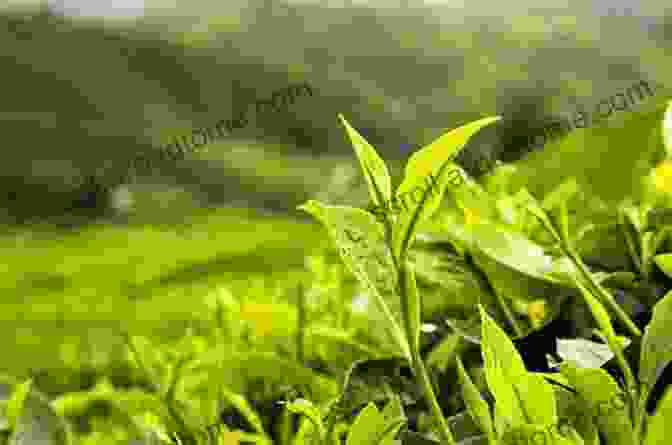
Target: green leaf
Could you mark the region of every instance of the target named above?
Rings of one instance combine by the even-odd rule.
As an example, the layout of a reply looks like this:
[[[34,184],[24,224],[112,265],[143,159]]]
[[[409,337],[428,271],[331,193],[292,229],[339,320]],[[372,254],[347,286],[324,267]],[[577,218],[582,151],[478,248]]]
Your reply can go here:
[[[456,334],[447,335],[434,347],[432,349],[427,356],[426,362],[428,366],[433,367],[445,372],[456,356],[460,348],[460,335]]]
[[[405,425],[407,421],[405,417],[395,417],[397,418],[387,419],[384,424],[382,430],[379,434],[376,440],[375,445],[393,445],[394,439],[401,428]]]
[[[600,431],[605,435],[608,445],[631,445],[633,441],[633,430],[625,395],[613,378],[604,369],[593,369],[579,368],[571,362],[564,362],[560,364],[561,373],[566,376],[591,414]]]
[[[469,438],[483,435],[482,430],[476,421],[474,421],[469,412],[465,410],[455,415],[451,416],[446,419],[451,432],[453,432],[456,440],[460,441]]]
[[[397,394],[401,396],[405,403],[416,403],[420,396],[416,382],[404,376],[404,368],[409,368],[408,363],[402,358],[387,358],[385,359],[361,360],[354,363],[346,374],[342,394],[334,408],[344,412],[349,412],[370,401],[393,399]],[[411,369],[406,369],[408,374]]]
[[[43,394],[28,380],[22,383],[11,377],[0,374],[0,394],[4,394],[4,397],[0,396],[4,406],[2,418],[6,423],[5,428],[11,428],[11,435],[8,443],[12,445],[22,445],[38,443],[45,443],[57,445],[68,445],[72,443],[72,434],[69,426],[62,417],[58,415],[50,405],[48,398]]]
[[[654,415],[648,419],[646,432],[646,436],[644,441],[644,445],[656,445],[664,443],[666,438],[668,441],[672,434],[672,387],[669,387],[657,406]]]
[[[259,434],[266,436],[266,434],[261,419],[244,396],[235,393],[222,386],[220,389],[220,395],[221,399],[231,404],[247,421]]]
[[[672,360],[672,342],[670,342],[670,326],[672,323],[672,291],[669,291],[653,308],[652,319],[646,327],[642,341],[639,371],[639,380],[648,390],[652,388],[658,376],[663,370]]]
[[[556,403],[553,388],[543,377],[537,374],[527,373],[512,381],[513,387],[523,411],[527,418],[529,423],[541,425],[556,424],[558,420],[556,409]]]
[[[376,444],[377,439],[383,428],[384,424],[384,419],[376,407],[374,403],[371,402],[362,410],[355,420],[351,428],[347,438],[346,445],[372,445]]]
[[[413,266],[409,261],[403,260],[407,262],[402,269],[402,277],[405,294],[405,301],[402,301],[402,310],[407,318],[406,322],[407,336],[410,339],[412,351],[419,351],[420,347],[421,309],[421,305],[420,296],[418,292]]]
[[[500,224],[483,224],[473,228],[473,232],[476,236],[476,244],[478,251],[494,262],[505,266],[509,269],[549,284],[562,284],[561,281],[547,275],[552,269],[553,258],[545,253],[543,248],[538,244]],[[544,292],[540,289],[534,293]],[[518,290],[515,294],[522,293]]]
[[[672,253],[657,255],[654,257],[654,261],[659,268],[664,272],[667,277],[672,278]]]
[[[542,203],[542,208],[547,211],[558,207],[564,203],[565,204],[575,196],[579,191],[578,183],[574,177],[570,177],[559,185],[552,191],[545,196]]]
[[[467,409],[471,417],[479,426],[482,432],[488,436],[494,438],[494,431],[493,424],[488,405],[481,395],[479,390],[474,384],[465,369],[458,355],[456,361],[457,365],[459,382],[462,390],[462,395]]]
[[[662,123],[662,128],[663,140],[666,152],[667,159],[672,159],[672,100],[668,104]]]
[[[495,415],[498,420],[496,427],[501,434],[501,428],[508,428],[530,423],[541,424],[552,424],[557,422],[557,417],[552,387],[541,376],[530,374],[526,371],[523,360],[506,334],[488,315],[483,308],[479,306],[482,322],[481,344],[487,384],[495,399]]]
[[[454,171],[461,175],[456,166],[451,160],[458,154],[472,136],[485,126],[502,119],[498,116],[480,119],[453,130],[442,136],[427,146],[414,153],[409,159],[405,168],[404,179],[395,194],[395,199],[405,203],[405,195],[410,194],[413,200],[409,208],[403,211],[395,228],[395,237],[394,247],[395,255],[399,256],[409,248],[415,235],[418,225],[429,217],[439,206],[446,186],[451,182],[459,187]],[[419,189],[421,197],[417,200],[414,195]]]
[[[406,417],[404,410],[399,397],[396,396],[392,398],[384,408],[382,413],[384,418],[387,420],[396,419],[402,417]]]
[[[420,433],[412,431],[404,431],[401,435],[401,441],[403,445],[440,445],[440,442],[430,438]]]
[[[602,304],[581,282],[579,278],[574,275],[572,275],[576,286],[581,292],[597,324],[608,340],[610,344],[616,344],[616,335],[607,311]]]
[[[372,215],[359,209],[342,206],[330,206],[311,200],[299,208],[310,214],[323,223],[337,246],[341,257],[347,267],[375,300],[387,320],[387,328],[397,348],[400,355],[410,360],[410,349],[403,330],[399,326],[383,297],[384,293],[393,298],[399,298],[396,290],[397,282],[397,274],[393,259],[386,247],[383,230]]]
[[[375,205],[384,206],[391,200],[391,182],[388,170],[385,164],[376,151],[348,122],[340,113],[338,116],[345,127],[356,153],[365,178],[368,186],[370,196]]]
[[[573,429],[565,427],[561,427],[555,424],[543,425],[533,425],[522,425],[507,431],[503,436],[501,442],[504,445],[537,445],[535,444],[543,445],[547,444],[560,445],[583,445],[583,441],[579,435]],[[573,440],[565,436],[566,435],[573,435]]]
[[[18,428],[22,414],[24,411],[25,404],[31,389],[32,381],[29,379],[22,383],[15,386],[12,395],[6,404],[6,414],[7,420],[11,429],[14,430]]]
[[[306,416],[316,427],[321,440],[324,440],[326,436],[326,430],[321,418],[320,410],[312,404],[309,400],[303,399],[297,399],[293,401],[284,403],[286,407],[290,412]]]

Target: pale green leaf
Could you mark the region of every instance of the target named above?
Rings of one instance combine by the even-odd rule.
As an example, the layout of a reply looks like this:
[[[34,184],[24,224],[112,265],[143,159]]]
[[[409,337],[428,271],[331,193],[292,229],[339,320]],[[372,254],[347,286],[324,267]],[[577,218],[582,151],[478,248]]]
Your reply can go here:
[[[509,430],[504,434],[501,441],[502,445],[543,445],[547,444],[558,445],[583,445],[584,443],[578,433],[570,427],[553,424],[542,425],[530,424],[526,424]]]
[[[254,409],[244,396],[233,392],[224,387],[220,387],[220,397],[227,402],[234,406],[237,410],[259,434],[266,435],[261,419]]]
[[[625,394],[611,376],[603,369],[595,369],[579,368],[571,362],[563,362],[560,366],[561,371],[567,378],[591,414],[600,431],[605,435],[608,445],[631,445],[633,438],[633,429],[626,400]]]
[[[409,159],[405,168],[404,179],[395,194],[395,200],[405,203],[405,196],[410,195],[413,199],[408,200],[410,204],[408,209],[404,208],[395,229],[395,252],[397,256],[409,248],[418,226],[423,221],[427,219],[438,207],[446,187],[451,183],[453,187],[461,185],[458,181],[462,178],[461,173],[452,161],[472,136],[482,128],[502,118],[498,116],[480,119],[453,130],[442,136],[427,146],[414,153]],[[419,199],[414,195],[419,191]]]
[[[376,151],[349,123],[340,113],[339,116],[345,128],[354,148],[368,186],[370,196],[375,205],[380,205],[384,206],[391,198],[391,182],[388,170],[385,164]]]
[[[479,426],[482,432],[489,436],[494,437],[494,431],[493,424],[488,405],[481,396],[480,392],[471,379],[469,375],[464,368],[459,356],[455,356],[457,365],[459,382],[461,387],[462,396],[468,412],[471,417]]]
[[[648,419],[648,420],[644,445],[658,445],[664,443],[672,437],[672,387],[669,387],[662,398],[658,403],[654,415]]]
[[[648,389],[652,388],[658,376],[663,370],[672,360],[672,345],[670,331],[670,325],[672,325],[672,291],[669,291],[653,308],[652,319],[646,327],[642,341],[639,371],[639,381]]]
[[[384,425],[384,419],[372,401],[360,412],[350,429],[347,439],[346,445],[374,445]]]
[[[665,147],[666,153],[668,159],[672,159],[672,100],[668,104],[664,117],[662,124],[662,129],[663,139]]]
[[[559,207],[562,203],[566,203],[574,197],[579,191],[578,184],[575,178],[571,177],[559,185],[552,191],[545,196],[542,203],[542,208],[547,211]]]
[[[337,246],[341,257],[346,266],[355,276],[374,299],[383,313],[387,321],[387,328],[397,348],[400,355],[410,360],[410,349],[405,335],[385,301],[383,295],[388,295],[392,298],[399,298],[396,289],[398,279],[393,259],[386,247],[384,234],[381,225],[377,223],[372,215],[359,209],[342,206],[330,206],[311,200],[299,208],[307,212],[323,223]]]
[[[384,408],[382,412],[383,416],[386,420],[390,420],[405,417],[405,413],[399,397],[395,396],[390,399],[390,400]]]
[[[550,384],[538,375],[528,373],[520,356],[515,347],[504,331],[487,315],[479,305],[482,321],[481,345],[487,384],[495,399],[495,416],[499,418],[496,427],[500,433],[505,429],[531,423],[543,425],[557,423],[557,417],[553,390]]]
[[[414,266],[407,260],[406,265],[402,269],[403,276],[402,277],[406,300],[403,310],[408,318],[406,327],[407,331],[407,337],[412,343],[412,350],[419,351],[420,330],[421,326],[421,302],[417,287],[415,275]]]
[[[664,272],[667,277],[672,278],[672,253],[668,253],[666,254],[662,254],[654,256],[654,261],[659,268]]]
[[[401,428],[405,425],[407,421],[405,417],[397,417],[395,418],[387,419],[384,424],[374,443],[371,445],[393,445],[394,439]]]
[[[12,430],[16,429],[20,422],[21,416],[24,411],[26,402],[31,389],[32,382],[30,379],[15,386],[14,390],[11,397],[7,402],[5,411],[8,423]]]
[[[322,440],[326,437],[326,430],[321,418],[320,410],[308,400],[304,399],[297,399],[293,401],[284,403],[286,407],[291,413],[301,414],[305,416],[315,425]]]
[[[572,276],[576,287],[581,291],[594,319],[602,332],[606,337],[610,344],[615,344],[616,340],[616,335],[608,313],[601,302],[583,285],[578,277]]]

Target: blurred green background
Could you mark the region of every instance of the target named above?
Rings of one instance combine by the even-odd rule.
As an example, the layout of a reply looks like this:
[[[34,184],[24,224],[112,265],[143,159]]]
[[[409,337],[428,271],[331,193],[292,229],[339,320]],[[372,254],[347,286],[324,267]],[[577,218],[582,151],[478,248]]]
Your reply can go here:
[[[407,156],[447,131],[478,118],[498,114],[505,120],[475,136],[459,159],[468,171],[477,176],[480,158],[497,158],[521,164],[520,180],[541,194],[572,173],[604,199],[619,199],[655,159],[651,150],[642,150],[672,80],[672,9],[652,0],[629,8],[612,2],[585,3],[574,0],[543,7],[530,2],[511,4],[422,3],[253,0],[217,2],[177,0],[128,1],[128,11],[93,1],[6,2],[0,10],[1,101],[0,220],[2,255],[0,262],[2,371],[21,377],[60,368],[73,353],[94,365],[110,361],[121,344],[121,329],[157,338],[179,335],[198,311],[201,297],[224,283],[238,296],[269,291],[301,274],[305,256],[330,246],[323,229],[295,209],[308,198],[365,206],[366,196],[351,147],[336,115],[342,112],[391,165],[396,181]],[[594,128],[576,131],[528,155],[519,140],[554,117],[570,116],[644,79],[656,85],[656,96]],[[250,113],[250,124],[179,161],[162,158],[157,153],[170,139],[233,117],[250,103],[269,98],[274,91],[305,81],[316,94],[302,97],[282,111],[261,115]],[[142,151],[151,154],[152,168],[128,170],[133,156]]]

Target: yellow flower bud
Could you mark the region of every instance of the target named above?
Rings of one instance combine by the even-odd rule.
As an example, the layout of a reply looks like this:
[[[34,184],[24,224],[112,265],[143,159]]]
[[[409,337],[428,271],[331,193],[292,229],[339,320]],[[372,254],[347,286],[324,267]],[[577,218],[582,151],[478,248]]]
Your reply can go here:
[[[543,321],[546,317],[546,304],[544,300],[537,300],[529,303],[527,308],[528,316],[533,326],[539,326]]]

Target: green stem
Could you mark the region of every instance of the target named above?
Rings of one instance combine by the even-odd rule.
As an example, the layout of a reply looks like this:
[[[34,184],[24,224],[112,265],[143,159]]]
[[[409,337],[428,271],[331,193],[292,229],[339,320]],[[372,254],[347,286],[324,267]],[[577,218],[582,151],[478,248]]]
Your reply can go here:
[[[497,300],[510,323],[515,333],[519,337],[523,337],[523,330],[515,316],[501,294],[496,290],[492,287],[494,293]]]
[[[305,326],[306,322],[305,293],[303,283],[299,283],[298,290],[298,299],[297,310],[298,308],[297,321],[296,346],[297,362],[303,365],[304,363],[304,348]]]
[[[587,267],[582,261],[580,257],[574,250],[570,240],[560,235],[548,218],[543,218],[536,214],[540,219],[542,224],[558,243],[561,250],[572,261],[583,277],[586,283],[594,294],[598,295],[602,302],[610,308],[634,336],[641,337],[641,331],[623,310],[616,302],[611,294],[598,283],[594,280]]]
[[[636,380],[632,371],[623,354],[623,352],[619,345],[615,342],[612,336],[607,336],[597,332],[598,336],[607,344],[615,355],[618,364],[624,375],[630,410],[630,418],[634,427],[633,433],[636,439],[639,437],[639,421],[641,405],[640,404],[640,397]]]
[[[441,409],[435,394],[428,374],[421,357],[420,358],[419,352],[413,359],[413,368],[415,373],[420,379],[420,381],[425,398],[429,405],[432,416],[436,427],[443,442],[449,445],[455,445],[456,443]]]
[[[635,425],[635,432],[640,442],[643,438],[644,432],[644,427],[646,416],[646,406],[649,394],[649,390],[648,386],[643,387],[645,388],[641,388],[639,401],[638,408]]]
[[[420,353],[416,333],[414,329],[411,317],[414,309],[410,303],[411,299],[408,293],[409,289],[414,288],[414,286],[408,286],[406,282],[412,272],[408,270],[405,254],[399,260],[399,292],[401,299],[401,306],[406,336],[411,352],[411,363],[415,376],[420,379],[421,386],[424,397],[429,406],[432,417],[436,428],[442,441],[446,445],[455,445],[456,443],[448,424],[442,412],[434,391],[432,385],[430,378]]]
[[[576,253],[568,246],[562,246],[565,253],[573,262],[581,274],[593,293],[599,296],[601,301],[609,307],[609,308],[625,326],[634,337],[641,337],[642,333],[636,325],[627,314],[614,299],[612,295],[597,282],[591,274],[587,267]]]
[[[642,262],[643,258],[638,255],[634,241],[628,228],[626,219],[624,213],[619,213],[619,227],[624,237],[632,260],[634,264],[636,269],[641,273],[639,274],[644,274],[644,271]]]

